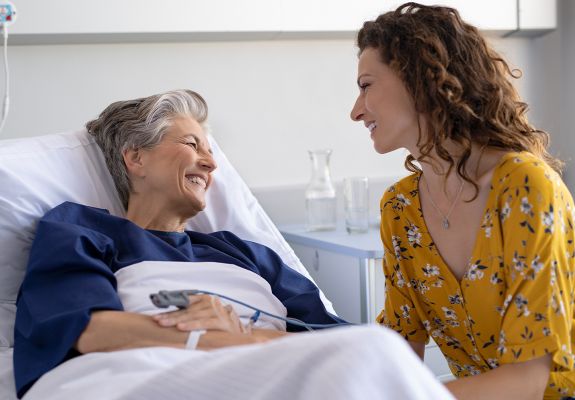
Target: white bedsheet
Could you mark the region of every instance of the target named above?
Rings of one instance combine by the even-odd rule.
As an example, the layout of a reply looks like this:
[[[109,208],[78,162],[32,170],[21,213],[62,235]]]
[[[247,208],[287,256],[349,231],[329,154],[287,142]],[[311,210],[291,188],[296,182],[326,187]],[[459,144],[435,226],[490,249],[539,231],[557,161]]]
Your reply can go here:
[[[92,353],[69,360],[43,376],[25,396],[24,400],[102,400],[160,400],[205,399],[239,400],[358,399],[452,399],[449,393],[417,357],[403,338],[391,330],[374,325],[337,328],[318,332],[293,334],[281,339],[262,344],[227,348],[209,352],[156,347],[103,353]],[[268,311],[285,315],[285,308],[273,295],[267,282],[252,272],[226,264],[203,263],[143,262],[116,272],[119,293],[126,310],[151,314],[157,312],[149,299],[149,294],[162,289],[205,289],[236,297],[249,303],[258,304]],[[263,326],[274,329],[285,329],[275,321],[262,318],[260,322]],[[243,317],[251,315],[252,311],[236,307],[238,314]]]
[[[393,331],[376,326],[338,328],[321,332],[296,334],[263,344],[229,348],[211,352],[191,351],[163,348],[152,348],[89,354],[68,361],[42,377],[25,396],[25,400],[81,399],[86,400],[138,400],[225,399],[244,400],[353,399],[426,399],[454,399],[445,388],[419,360],[402,338]]]
[[[283,305],[272,293],[269,283],[255,273],[235,265],[213,262],[180,262],[158,261],[145,261],[123,268],[115,273],[118,285],[118,293],[125,310],[149,315],[177,309],[173,307],[166,309],[155,308],[148,295],[163,290],[176,290],[201,289],[221,294],[239,300],[273,314],[287,317],[287,310]],[[281,330],[285,331],[285,322],[262,314],[254,326],[258,328]],[[244,324],[246,324],[255,311],[222,298],[222,303],[231,305]]]

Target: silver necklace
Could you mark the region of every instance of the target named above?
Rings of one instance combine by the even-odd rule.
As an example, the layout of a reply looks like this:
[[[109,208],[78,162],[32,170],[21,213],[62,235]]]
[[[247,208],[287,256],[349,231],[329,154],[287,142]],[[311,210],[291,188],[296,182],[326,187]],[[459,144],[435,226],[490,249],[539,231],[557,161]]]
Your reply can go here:
[[[444,229],[448,229],[450,227],[449,218],[455,206],[458,201],[463,189],[464,184],[464,180],[461,180],[461,184],[455,197],[453,202],[450,207],[447,214],[444,215],[440,209],[436,204],[433,199],[426,179],[425,178],[424,182],[427,191],[429,195],[429,199],[431,203],[437,212],[441,215],[442,219],[442,225]]]

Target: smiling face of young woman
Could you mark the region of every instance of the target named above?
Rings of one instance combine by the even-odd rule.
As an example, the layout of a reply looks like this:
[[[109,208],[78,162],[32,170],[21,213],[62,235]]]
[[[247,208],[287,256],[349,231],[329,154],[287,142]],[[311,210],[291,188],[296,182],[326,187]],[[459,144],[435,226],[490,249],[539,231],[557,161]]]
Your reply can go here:
[[[206,192],[212,181],[212,173],[216,167],[207,137],[200,124],[192,118],[187,116],[179,116],[172,119],[172,123],[159,144],[149,149],[142,149],[138,151],[139,163],[135,171],[136,176],[132,179],[135,193],[141,200],[149,204],[151,210],[170,210],[170,213],[186,218],[190,218],[205,208],[206,202]]]
[[[358,65],[358,73],[357,82],[360,92],[350,115],[354,121],[362,121],[368,129],[376,151],[382,154],[401,148],[407,148],[413,155],[417,148],[417,142],[419,135],[418,113],[416,112],[413,100],[402,81],[394,70],[382,62],[376,48],[366,48],[360,55]]]

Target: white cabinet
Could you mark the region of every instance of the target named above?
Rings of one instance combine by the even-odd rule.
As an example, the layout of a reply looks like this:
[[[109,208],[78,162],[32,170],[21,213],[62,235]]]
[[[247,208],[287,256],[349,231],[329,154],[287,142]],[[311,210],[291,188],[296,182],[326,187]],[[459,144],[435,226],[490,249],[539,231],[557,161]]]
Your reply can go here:
[[[557,1],[541,0],[519,0],[518,19],[518,31],[530,31],[535,32],[552,30],[557,27]]]
[[[27,0],[14,2],[17,8],[18,18],[11,28],[11,44],[106,42],[137,41],[141,42],[270,39],[298,37],[321,38],[353,38],[363,22],[380,14],[394,9],[404,2],[395,0],[284,0],[166,0],[159,2],[155,0],[101,0],[94,2],[71,0]],[[525,29],[536,33],[556,28],[556,0],[419,0],[425,4],[443,4],[458,9],[463,18],[484,31],[505,34]]]
[[[29,0],[19,1],[15,0],[18,18],[11,28],[11,34],[58,34],[169,33],[200,32],[211,33],[218,32],[275,31],[280,23],[280,9],[277,1],[259,0],[238,1],[234,0],[108,0],[88,1],[66,0]]]
[[[317,284],[331,301],[338,315],[352,323],[372,323],[384,306],[384,290],[385,280],[382,268],[383,251],[379,238],[379,229],[371,228],[367,234],[347,234],[341,226],[336,231],[318,232],[307,232],[302,225],[280,226],[280,231],[293,249]],[[446,360],[435,343],[431,340],[425,350],[425,363],[441,381],[452,379]]]
[[[365,21],[376,18],[379,14],[391,10],[392,3],[388,0],[331,0],[328,5],[323,0],[280,0],[281,8],[281,25],[279,29],[281,33],[298,32],[357,32]]]
[[[365,260],[350,256],[294,243],[290,243],[296,254],[309,271],[312,277],[327,297],[331,300],[338,315],[352,323],[374,322],[379,308],[383,303],[382,297],[377,306],[366,300],[366,283],[372,283],[376,286],[375,279],[366,280],[363,273]],[[381,271],[381,263],[381,259],[377,260],[372,259],[367,261],[369,269]],[[383,272],[378,273],[383,277]]]
[[[494,31],[500,33],[508,32],[517,29],[517,1],[515,0],[452,0],[418,0],[419,3],[429,5],[443,5],[457,9],[463,20],[478,27],[481,31]],[[400,4],[403,2],[396,2]]]
[[[424,362],[439,380],[443,382],[449,381],[454,379],[447,362],[441,351],[435,342],[431,339],[428,345],[426,345],[425,351]]]
[[[382,268],[383,249],[379,241],[379,233],[377,228],[373,227],[368,233],[349,235],[341,225],[336,231],[314,232],[307,232],[303,225],[293,225],[289,226],[280,226],[280,231],[308,270],[318,285],[333,303],[337,313],[351,322],[360,323],[374,322],[376,317],[384,304],[384,278]]]

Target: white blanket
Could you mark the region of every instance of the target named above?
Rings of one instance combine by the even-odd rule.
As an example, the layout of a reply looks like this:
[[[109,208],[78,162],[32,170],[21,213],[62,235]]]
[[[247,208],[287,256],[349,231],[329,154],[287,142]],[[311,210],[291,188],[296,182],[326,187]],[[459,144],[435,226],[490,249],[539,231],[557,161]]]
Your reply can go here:
[[[240,400],[357,399],[452,399],[449,393],[416,356],[403,338],[392,331],[378,326],[360,326],[340,328],[310,333],[294,334],[263,344],[226,348],[211,352],[182,350],[160,347],[87,354],[68,361],[43,376],[26,394],[25,400],[64,400],[68,399],[97,400],[161,400],[202,399]],[[270,312],[285,315],[285,308],[273,295],[267,282],[252,272],[224,264],[144,262],[124,269],[117,273],[118,291],[126,310],[151,314],[159,311],[149,301],[149,294],[158,290],[201,289],[218,292],[258,306]],[[285,329],[284,325],[275,320],[262,317],[259,322],[260,326],[275,329]],[[245,319],[254,312],[234,305],[239,315]]]
[[[71,399],[94,400],[157,400],[208,399],[234,400],[363,399],[405,400],[418,399],[454,399],[444,387],[420,361],[403,338],[391,331],[377,326],[334,328],[328,331],[296,334],[263,344],[229,348],[211,352],[189,351],[166,348],[152,348],[89,354],[70,360],[42,377],[25,396],[25,400],[60,400]]]

